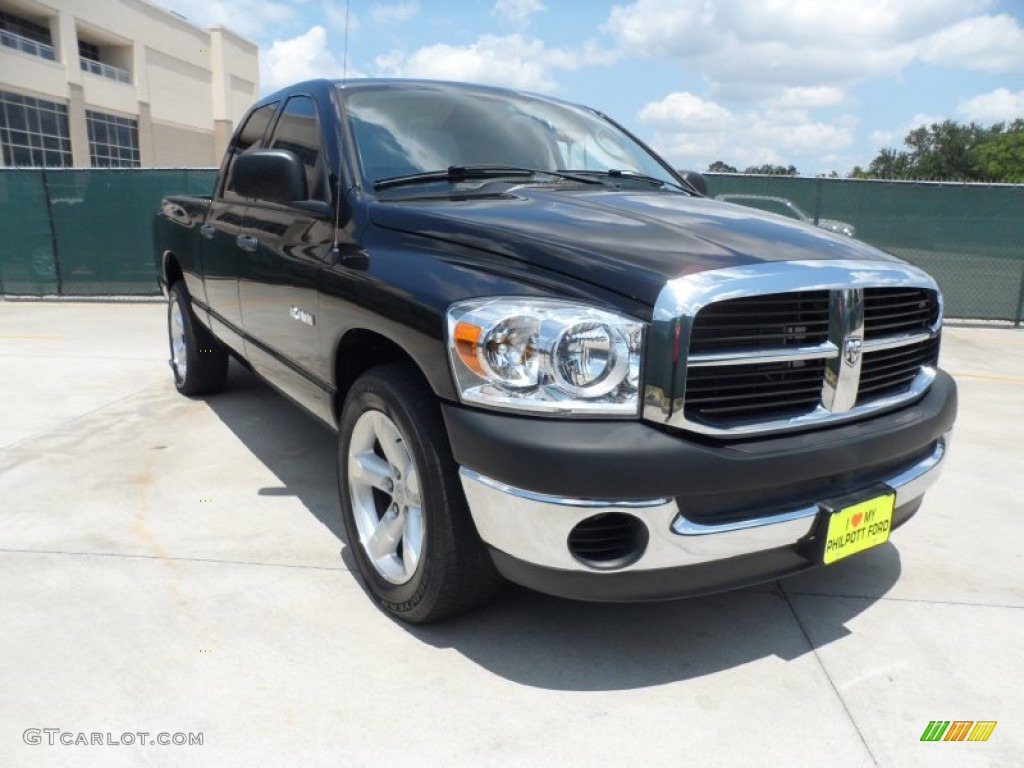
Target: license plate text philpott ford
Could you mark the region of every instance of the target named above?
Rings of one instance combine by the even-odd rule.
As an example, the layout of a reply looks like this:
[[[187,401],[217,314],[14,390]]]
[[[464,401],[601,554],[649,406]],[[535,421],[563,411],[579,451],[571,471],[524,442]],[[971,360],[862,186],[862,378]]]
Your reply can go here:
[[[843,558],[881,544],[887,541],[890,533],[895,501],[895,493],[889,493],[838,510],[831,514],[829,518],[823,560],[824,564],[831,564]]]

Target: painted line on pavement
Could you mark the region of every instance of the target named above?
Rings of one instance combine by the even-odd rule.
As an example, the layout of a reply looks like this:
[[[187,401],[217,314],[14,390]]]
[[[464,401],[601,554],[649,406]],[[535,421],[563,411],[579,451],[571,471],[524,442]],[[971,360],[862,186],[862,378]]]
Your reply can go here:
[[[954,378],[970,378],[984,380],[995,381],[1007,383],[1024,384],[1024,379],[1020,378],[1004,377],[984,374],[955,372],[950,372]]]

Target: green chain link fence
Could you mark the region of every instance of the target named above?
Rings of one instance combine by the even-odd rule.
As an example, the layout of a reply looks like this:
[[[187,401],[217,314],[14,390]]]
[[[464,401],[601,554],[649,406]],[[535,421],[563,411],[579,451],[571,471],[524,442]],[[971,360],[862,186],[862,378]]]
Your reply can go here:
[[[69,296],[152,295],[159,294],[153,258],[152,233],[153,218],[165,194],[210,195],[217,171],[208,169],[0,169],[0,293],[10,295],[64,295]]]
[[[936,278],[943,290],[947,317],[1024,321],[1024,185],[1002,185],[894,182],[841,179],[707,174],[709,195],[838,229],[852,228],[856,237],[924,268]],[[11,295],[149,295],[157,293],[151,242],[152,220],[163,196],[171,194],[210,195],[217,171],[210,169],[0,169],[0,293]]]

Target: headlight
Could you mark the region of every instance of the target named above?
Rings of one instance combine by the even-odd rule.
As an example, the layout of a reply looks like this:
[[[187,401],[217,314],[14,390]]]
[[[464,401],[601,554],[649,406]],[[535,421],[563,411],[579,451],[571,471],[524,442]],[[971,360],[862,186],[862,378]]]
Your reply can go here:
[[[640,361],[645,323],[634,318],[567,301],[512,297],[468,300],[451,306],[447,314],[449,356],[462,401],[516,410],[568,413],[634,415],[638,414]]]

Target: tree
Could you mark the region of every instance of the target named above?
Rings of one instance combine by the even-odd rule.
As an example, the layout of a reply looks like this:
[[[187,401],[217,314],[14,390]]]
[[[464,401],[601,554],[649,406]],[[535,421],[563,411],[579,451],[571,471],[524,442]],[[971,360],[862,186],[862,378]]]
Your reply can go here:
[[[983,176],[990,180],[1015,183],[1024,183],[1024,119],[1017,119],[1004,132],[1002,124],[993,127],[993,137],[978,147],[977,154]]]
[[[908,133],[904,140],[905,150],[883,148],[865,170],[857,166],[849,175],[854,178],[869,178],[956,181],[985,181],[1018,182],[1024,181],[1024,118],[1018,118],[1008,126],[1000,122],[986,128],[973,122],[965,125],[949,120],[916,128]]]
[[[793,165],[785,166],[769,164],[747,167],[744,171],[745,174],[775,175],[784,176],[794,176],[798,175],[798,171]]]
[[[903,141],[909,149],[910,163],[908,170],[914,178],[929,180],[980,180],[982,173],[975,149],[987,138],[987,131],[973,122],[965,126],[947,119],[941,123],[933,123],[929,129],[922,126],[911,131]]]
[[[738,173],[737,168],[726,163],[720,160],[716,160],[709,165],[706,170],[707,172],[718,173]]]
[[[866,178],[896,179],[915,178],[907,174],[913,162],[911,155],[905,152],[899,152],[894,149],[883,149],[870,164],[866,173]]]

